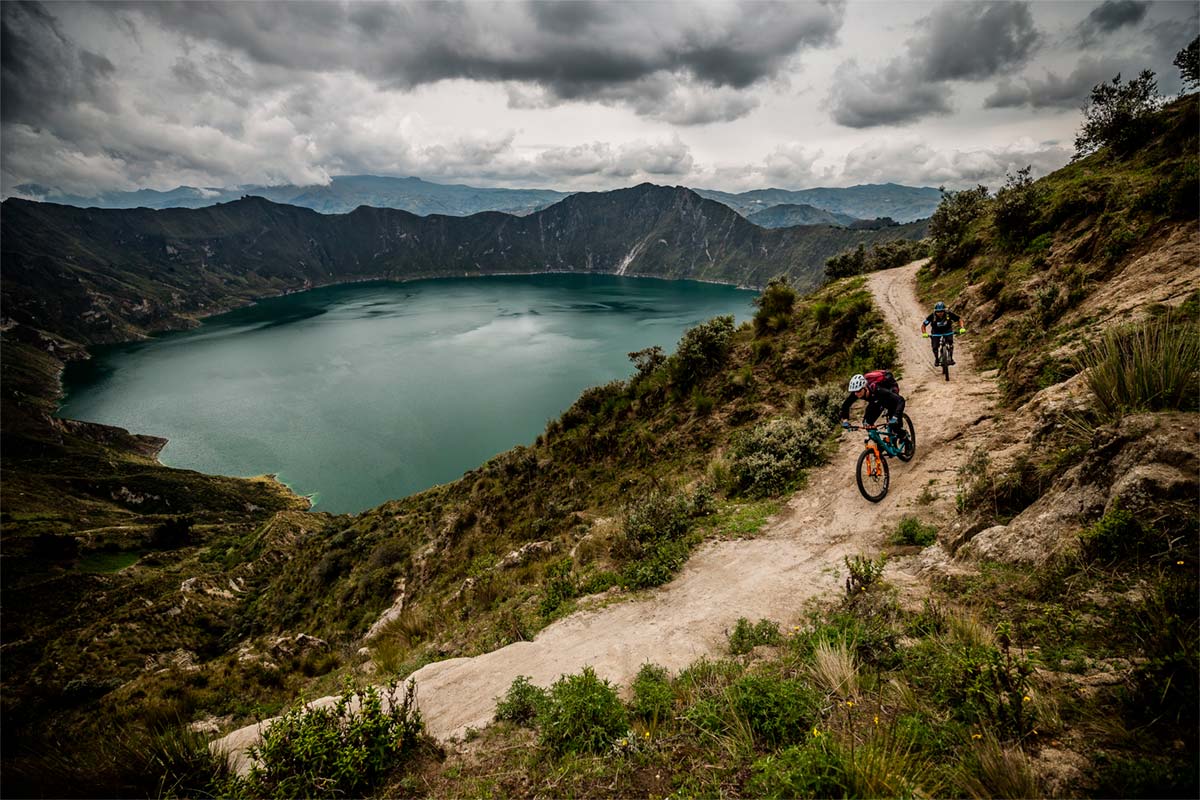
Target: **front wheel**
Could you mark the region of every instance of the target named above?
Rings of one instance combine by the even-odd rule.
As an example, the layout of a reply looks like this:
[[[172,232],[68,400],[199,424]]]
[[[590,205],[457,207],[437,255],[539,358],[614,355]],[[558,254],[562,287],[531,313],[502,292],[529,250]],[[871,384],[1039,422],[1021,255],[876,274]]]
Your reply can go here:
[[[886,458],[882,457],[877,451],[871,448],[867,448],[861,453],[856,466],[856,474],[857,484],[861,494],[870,502],[879,502],[886,496],[889,486],[889,470]]]
[[[915,456],[916,444],[915,428],[909,415],[905,413],[901,416],[906,435],[906,440],[902,449],[898,456],[900,460],[907,463]]]
[[[951,349],[945,344],[945,339],[943,341],[940,352],[941,352],[940,361],[944,377],[946,381],[950,380],[949,362]]]

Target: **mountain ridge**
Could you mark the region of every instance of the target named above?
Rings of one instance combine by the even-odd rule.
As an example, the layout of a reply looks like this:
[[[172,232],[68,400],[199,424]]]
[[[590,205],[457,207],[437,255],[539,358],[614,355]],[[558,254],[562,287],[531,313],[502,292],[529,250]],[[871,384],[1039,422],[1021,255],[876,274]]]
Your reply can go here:
[[[1,223],[6,317],[87,343],[118,341],[192,323],[190,318],[243,304],[259,297],[350,280],[374,278],[393,280],[506,273],[583,272],[710,281],[761,288],[773,276],[785,274],[801,289],[819,284],[826,259],[851,247],[925,235],[925,222],[871,232],[809,225],[769,230],[753,225],[722,204],[701,197],[688,189],[646,183],[626,189],[573,194],[546,209],[522,217],[489,210],[465,217],[445,215],[419,216],[402,210],[361,206],[345,214],[330,215],[253,196],[199,209],[84,209],[12,198],[4,202]]]

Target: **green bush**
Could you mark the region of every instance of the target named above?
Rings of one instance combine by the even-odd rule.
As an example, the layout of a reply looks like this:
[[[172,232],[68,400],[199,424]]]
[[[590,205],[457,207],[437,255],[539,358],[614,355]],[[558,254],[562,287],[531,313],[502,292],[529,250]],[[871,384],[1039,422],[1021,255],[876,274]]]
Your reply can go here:
[[[971,240],[967,235],[969,228],[986,210],[988,203],[988,188],[980,185],[973,189],[951,192],[942,189],[942,200],[930,219],[929,231],[930,243],[930,255],[938,270],[944,271],[962,265],[971,254]]]
[[[631,710],[634,715],[653,726],[669,717],[673,707],[674,697],[669,675],[665,668],[651,663],[646,663],[640,669],[632,685],[633,696],[631,706]]]
[[[423,736],[423,722],[415,701],[415,682],[409,681],[402,700],[396,701],[396,684],[389,684],[385,695],[374,686],[358,691],[347,685],[333,706],[321,708],[300,707],[289,710],[264,731],[261,742],[249,750],[254,763],[248,776],[233,779],[222,794],[233,797],[272,798],[363,796],[373,791],[388,774],[403,766],[417,751]]]
[[[547,705],[539,718],[541,744],[557,754],[574,753],[602,753],[619,737],[628,731],[628,721],[625,709],[612,686],[608,682],[597,677],[592,667],[588,666],[578,675],[563,676],[550,687]]]
[[[760,336],[785,330],[790,326],[794,304],[799,296],[790,285],[786,275],[770,279],[760,296],[753,301],[757,309],[754,318],[755,335]]]
[[[756,624],[752,624],[744,617],[738,619],[733,630],[728,636],[730,653],[734,655],[749,653],[754,647],[762,645],[777,645],[782,639],[778,624],[768,619],[762,619]]]
[[[565,603],[580,594],[578,583],[573,573],[573,560],[568,557],[555,562],[547,567],[545,578],[545,593],[538,609],[543,617],[550,617]]]
[[[1143,70],[1138,77],[1122,84],[1119,73],[1110,83],[1102,83],[1094,86],[1084,107],[1084,121],[1075,139],[1076,158],[1084,157],[1103,147],[1110,147],[1119,157],[1132,154],[1151,138],[1156,130],[1157,118],[1155,113],[1161,105],[1154,72],[1150,70]]]
[[[848,596],[852,597],[867,590],[871,586],[878,582],[882,575],[886,562],[886,554],[882,554],[876,559],[871,559],[862,555],[844,556],[844,562],[848,570],[848,574],[845,585]]]
[[[549,696],[546,690],[532,684],[529,677],[521,675],[515,678],[503,698],[498,699],[495,714],[495,720],[508,721],[527,726],[532,725],[545,709],[548,703]]]
[[[812,688],[800,681],[780,679],[764,675],[745,675],[730,686],[729,693],[734,707],[744,718],[757,739],[768,747],[778,747],[802,741],[809,734],[820,708],[820,699]]]
[[[841,406],[848,393],[844,385],[835,383],[827,383],[810,388],[805,394],[805,407],[807,411],[820,419],[826,420],[831,424],[838,423],[840,416]]]
[[[671,382],[677,392],[686,397],[691,388],[707,377],[713,374],[725,363],[734,333],[733,315],[723,315],[708,321],[686,331],[678,344],[676,351],[666,362]]]
[[[823,444],[831,428],[830,421],[809,412],[799,419],[776,418],[760,424],[748,432],[735,437],[732,448],[731,471],[739,491],[754,496],[768,496],[777,495],[793,487],[805,468],[821,463]]]
[[[814,736],[803,745],[794,745],[754,762],[751,767],[751,776],[746,788],[748,796],[786,800],[793,798],[824,798],[848,796],[845,769],[840,752],[827,736]]]
[[[690,525],[690,504],[686,495],[660,490],[654,490],[640,500],[627,507],[624,534],[631,542],[641,545],[656,541],[681,539],[687,532]]]
[[[643,547],[639,556],[624,567],[621,572],[621,584],[628,589],[639,589],[650,588],[667,583],[684,564],[690,553],[690,545],[684,541],[655,541]]]
[[[937,541],[937,527],[930,525],[923,525],[916,516],[903,516],[896,531],[890,539],[891,543],[901,545],[914,545],[926,547]]]
[[[1111,421],[1134,411],[1196,410],[1196,387],[1200,378],[1200,335],[1193,320],[1169,313],[1156,319],[1150,319],[1129,327],[1112,329],[1085,351],[1078,366],[1086,372],[1086,381],[1102,414]]]
[[[1032,234],[1034,223],[1038,220],[1043,202],[1043,194],[1031,178],[1031,166],[1026,166],[1013,175],[1006,175],[1006,183],[997,193],[992,204],[993,223],[1002,240],[1014,251],[1021,250]]]

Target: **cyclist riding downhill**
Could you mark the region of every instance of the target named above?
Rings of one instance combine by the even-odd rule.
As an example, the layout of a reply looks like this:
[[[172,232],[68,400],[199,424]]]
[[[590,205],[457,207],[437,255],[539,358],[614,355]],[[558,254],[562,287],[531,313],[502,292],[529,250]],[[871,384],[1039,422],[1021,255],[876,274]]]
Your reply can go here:
[[[903,423],[905,400],[898,392],[898,385],[889,371],[878,371],[884,378],[873,384],[862,374],[856,374],[851,377],[848,386],[849,393],[842,405],[840,415],[842,428],[850,428],[849,411],[856,400],[865,400],[867,404],[863,419],[866,425],[872,425],[884,410],[888,411],[888,425],[897,442],[902,442],[907,435]],[[897,391],[886,387],[888,379]]]
[[[935,367],[943,366],[939,358],[939,349],[942,345],[941,339],[945,338],[945,344],[948,360],[947,365],[954,365],[953,351],[954,341],[953,336],[956,332],[960,334],[966,334],[965,320],[953,311],[948,310],[944,302],[938,301],[934,307],[934,311],[921,323],[921,332],[924,338],[930,338]],[[928,333],[926,328],[932,328]]]

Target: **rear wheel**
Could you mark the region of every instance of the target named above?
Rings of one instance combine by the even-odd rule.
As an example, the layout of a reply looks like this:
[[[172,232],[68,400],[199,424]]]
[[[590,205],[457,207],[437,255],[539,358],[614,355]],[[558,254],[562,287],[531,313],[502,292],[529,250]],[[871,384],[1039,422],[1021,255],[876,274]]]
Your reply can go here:
[[[861,493],[868,501],[879,502],[886,496],[889,486],[889,471],[887,461],[878,452],[871,448],[867,448],[861,453],[856,466],[856,475],[858,487]]]
[[[899,460],[907,463],[915,456],[916,442],[915,429],[910,417],[905,412],[902,416],[903,427],[906,433],[906,440],[903,448],[898,455]]]

